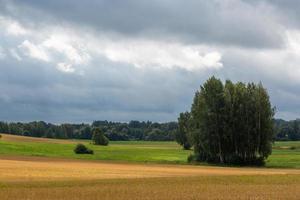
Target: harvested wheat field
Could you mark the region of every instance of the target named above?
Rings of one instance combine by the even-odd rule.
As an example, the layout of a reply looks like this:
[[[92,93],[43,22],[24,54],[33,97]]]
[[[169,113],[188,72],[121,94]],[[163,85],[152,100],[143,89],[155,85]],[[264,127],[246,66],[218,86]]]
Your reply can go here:
[[[300,199],[300,170],[282,169],[231,168],[196,166],[174,165],[139,164],[113,163],[73,160],[30,157],[8,157],[2,156],[0,162],[0,192],[1,200],[16,199],[38,200],[63,199],[85,199],[89,200],[94,199],[246,199]]]
[[[79,141],[70,140],[56,139],[45,138],[31,137],[17,135],[5,134],[1,133],[2,138],[0,139],[4,141],[15,142],[33,142],[47,143],[64,144],[73,144]]]

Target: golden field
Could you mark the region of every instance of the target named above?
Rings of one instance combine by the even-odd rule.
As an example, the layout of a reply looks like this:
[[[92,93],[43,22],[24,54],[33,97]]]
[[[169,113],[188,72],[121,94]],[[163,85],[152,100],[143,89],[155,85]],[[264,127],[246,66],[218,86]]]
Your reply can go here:
[[[0,200],[22,199],[31,200],[69,199],[82,200],[105,199],[221,199],[300,199],[300,170],[284,169],[245,168],[214,167],[179,165],[147,164],[131,164],[125,163],[88,161],[32,157],[12,156],[0,156]]]

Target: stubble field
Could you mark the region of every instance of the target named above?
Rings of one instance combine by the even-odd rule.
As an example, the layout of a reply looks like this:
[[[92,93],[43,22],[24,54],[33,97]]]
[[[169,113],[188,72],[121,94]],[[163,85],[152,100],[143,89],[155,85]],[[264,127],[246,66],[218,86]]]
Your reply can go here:
[[[239,168],[178,165],[150,164],[116,163],[102,162],[59,159],[27,157],[12,157],[8,158],[2,157],[0,161],[0,195],[2,200],[19,199],[29,200],[79,199],[83,200],[102,199],[300,199],[300,171],[295,169],[273,169]]]

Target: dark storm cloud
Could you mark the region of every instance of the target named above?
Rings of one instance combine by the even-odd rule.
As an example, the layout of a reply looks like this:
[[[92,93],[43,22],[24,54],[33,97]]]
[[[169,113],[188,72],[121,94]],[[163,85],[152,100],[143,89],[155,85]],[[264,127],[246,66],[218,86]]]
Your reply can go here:
[[[159,0],[147,1],[149,0],[115,0],[111,1],[103,0],[90,0],[86,1],[76,0],[53,0],[49,1],[29,0],[25,1],[17,0],[8,1],[2,0],[2,4],[7,5],[2,7],[3,12],[15,17],[35,21],[48,20],[57,23],[64,21],[68,21],[85,26],[88,25],[102,31],[111,31],[123,34],[130,37],[151,37],[169,40],[179,39],[184,42],[191,43],[206,43],[213,44],[234,45],[246,47],[269,48],[280,47],[282,44],[282,29],[267,7],[257,7],[238,1],[227,0],[223,1],[218,0],[206,1],[193,0],[189,1]]]
[[[174,120],[178,112],[189,109],[189,106],[183,102],[191,102],[195,88],[197,88],[200,75],[196,78],[192,73],[185,72],[184,79],[181,70],[167,70],[164,72],[149,69],[143,72],[130,66],[116,66],[108,61],[102,63],[98,60],[97,67],[92,64],[92,69],[84,76],[73,74],[64,74],[56,70],[55,67],[39,66],[41,62],[23,62],[21,67],[19,62],[11,61],[1,62],[0,87],[1,92],[0,99],[0,120],[6,120],[19,121],[44,120],[52,122],[90,122],[96,119],[126,121],[131,119],[161,121]],[[165,73],[169,74],[171,78],[166,79]],[[108,64],[111,67],[103,67]]]
[[[298,27],[300,26],[300,17],[299,13],[300,7],[300,1],[298,0],[243,0],[243,2],[247,3],[253,6],[256,6],[264,4],[271,6],[276,14],[277,20],[281,21],[281,25],[287,27],[291,26]]]

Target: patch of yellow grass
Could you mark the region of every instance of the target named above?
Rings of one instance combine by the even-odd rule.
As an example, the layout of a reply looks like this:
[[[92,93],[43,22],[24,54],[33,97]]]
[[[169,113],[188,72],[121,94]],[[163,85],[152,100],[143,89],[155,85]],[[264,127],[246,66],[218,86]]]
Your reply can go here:
[[[299,184],[300,176],[267,175],[262,178],[259,176],[214,176],[192,177],[177,177],[126,179],[110,179],[99,181],[95,181],[91,180],[87,181],[50,182],[41,182],[37,183],[27,182],[20,184],[13,184],[0,188],[0,192],[1,200],[65,200],[69,199],[74,200],[134,200],[142,199],[147,200],[187,200],[192,199],[196,200],[201,199],[247,199],[268,200],[281,199],[298,200],[300,196]]]
[[[300,170],[280,169],[238,168],[220,167],[198,166],[176,165],[143,164],[110,163],[87,161],[73,160],[55,159],[45,158],[23,157],[3,157],[0,161],[0,180],[8,180],[12,181],[17,180],[35,180],[76,179],[103,179],[126,178],[136,178],[159,177],[197,176],[212,175],[263,175],[282,174],[280,175],[289,174],[300,174]]]
[[[7,134],[2,134],[1,132],[1,140],[5,141],[18,142],[34,142],[51,143],[63,144],[74,143],[78,143],[78,141],[69,140],[59,139],[41,138],[33,137],[23,136]]]
[[[118,200],[129,199],[160,199],[158,200],[171,199],[181,200],[188,199],[300,199],[300,170],[276,169],[242,168],[232,168],[197,166],[175,165],[137,164],[111,163],[87,161],[43,158],[31,157],[0,157],[0,200],[20,199],[33,200],[63,200],[67,199],[78,200],[94,200],[99,199],[103,200],[114,199]]]

